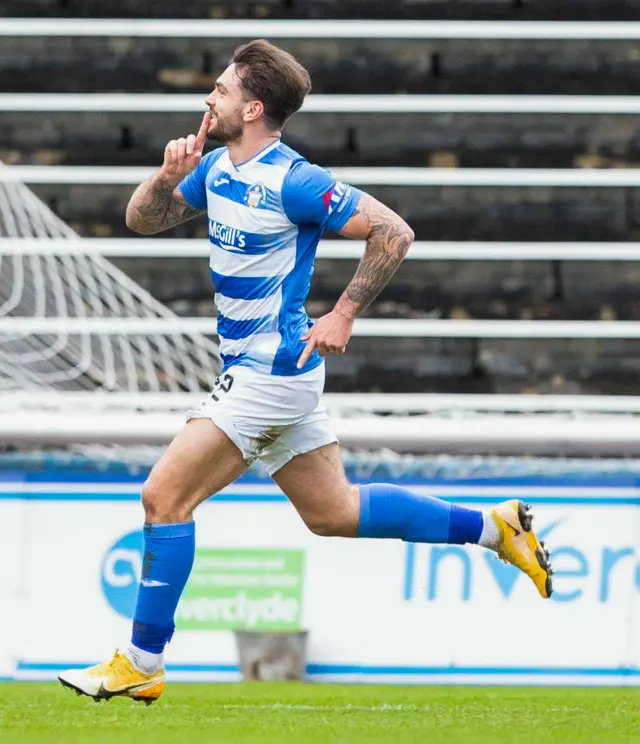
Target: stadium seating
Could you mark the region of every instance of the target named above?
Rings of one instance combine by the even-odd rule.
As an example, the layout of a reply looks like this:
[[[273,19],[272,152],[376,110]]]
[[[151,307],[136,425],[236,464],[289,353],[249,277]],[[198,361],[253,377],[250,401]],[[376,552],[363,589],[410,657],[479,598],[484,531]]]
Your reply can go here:
[[[371,313],[382,317],[596,319],[601,318],[640,319],[635,292],[640,275],[637,265],[563,262],[561,240],[637,240],[640,211],[636,190],[619,188],[441,188],[375,186],[367,189],[403,214],[421,240],[559,240],[557,262],[416,262],[404,267]],[[330,166],[551,167],[628,167],[640,162],[640,145],[633,115],[578,114],[420,114],[389,112],[384,114],[302,113],[291,122],[284,139],[312,160]],[[628,41],[406,40],[282,40],[312,70],[315,93],[566,94],[636,95],[640,78],[640,42]],[[633,392],[640,358],[633,343],[621,341],[532,341],[388,339],[382,356],[378,339],[356,339],[347,358],[330,360],[328,389],[469,392]],[[0,60],[0,92],[127,92],[204,93],[232,53],[234,39],[7,37]],[[183,113],[34,113],[2,112],[0,132],[0,158],[14,164],[117,165],[156,165],[166,141],[194,129],[193,115]],[[594,0],[556,4],[518,1],[408,0],[402,3],[322,0],[227,3],[193,2],[177,8],[175,3],[111,0],[110,17],[375,17],[499,19],[633,19],[635,3]],[[123,221],[131,186],[37,185],[34,189],[62,218],[83,235],[101,237],[130,235]],[[167,259],[161,267],[146,259],[119,259],[115,262],[156,296],[183,315],[212,313],[206,261]],[[318,261],[309,309],[315,316],[329,308],[356,267],[353,261]],[[55,16],[92,16],[93,2],[4,0],[0,14]],[[205,225],[196,220],[174,230],[169,237],[205,237]]]
[[[558,41],[480,40],[449,39],[445,40],[376,39],[340,40],[293,40],[278,42],[298,57],[310,69],[316,93],[497,93],[636,94],[640,63],[635,54],[637,46],[633,41]],[[209,86],[211,75],[223,70],[237,43],[232,39],[154,38],[134,39],[92,38],[9,38],[3,39],[3,53],[0,62],[0,90],[74,92],[127,91],[154,92],[200,92]]]
[[[107,3],[102,0],[3,0],[0,15],[24,17],[30,16],[51,17],[100,17],[145,18],[149,17],[190,18],[214,17],[333,18],[421,18],[539,20],[634,20],[637,14],[636,3],[632,0],[567,0],[559,3],[531,0],[374,0],[282,0],[225,0],[213,4],[208,0],[192,0],[188,3],[178,4],[170,0],[111,0]]]
[[[286,130],[286,141],[312,159],[328,166],[351,165],[375,166],[452,165],[463,167],[571,167],[582,164],[612,166],[640,162],[640,144],[633,116],[606,117],[601,115],[519,114],[415,114],[302,113],[292,119]],[[18,163],[153,165],[166,141],[194,128],[194,116],[181,113],[170,114],[123,112],[69,114],[60,112],[49,113],[45,124],[31,113],[15,111],[2,113],[4,139],[10,146],[3,145],[5,159]]]

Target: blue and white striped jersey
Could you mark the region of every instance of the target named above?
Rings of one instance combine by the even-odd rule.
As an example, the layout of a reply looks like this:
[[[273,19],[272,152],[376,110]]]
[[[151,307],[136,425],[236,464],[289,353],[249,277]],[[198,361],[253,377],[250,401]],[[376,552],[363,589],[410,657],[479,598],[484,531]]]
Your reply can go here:
[[[198,166],[178,186],[185,199],[194,207],[208,211],[211,277],[214,281],[221,355],[225,368],[241,364],[272,375],[295,375],[311,370],[323,361],[316,351],[300,371],[295,366],[304,346],[301,338],[312,324],[304,308],[309,289],[317,245],[325,229],[339,231],[354,213],[360,196],[358,190],[335,180],[327,171],[306,161],[302,156],[278,140],[247,161],[236,167],[231,161],[226,147],[217,149],[204,156]]]

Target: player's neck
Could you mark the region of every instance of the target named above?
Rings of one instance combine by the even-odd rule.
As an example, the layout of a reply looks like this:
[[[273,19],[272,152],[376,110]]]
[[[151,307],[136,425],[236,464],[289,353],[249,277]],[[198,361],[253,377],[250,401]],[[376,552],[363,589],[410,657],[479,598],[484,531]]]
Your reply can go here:
[[[237,167],[250,160],[267,147],[277,141],[280,137],[280,132],[269,132],[251,133],[245,132],[240,139],[229,143],[227,147],[229,156],[233,165]]]

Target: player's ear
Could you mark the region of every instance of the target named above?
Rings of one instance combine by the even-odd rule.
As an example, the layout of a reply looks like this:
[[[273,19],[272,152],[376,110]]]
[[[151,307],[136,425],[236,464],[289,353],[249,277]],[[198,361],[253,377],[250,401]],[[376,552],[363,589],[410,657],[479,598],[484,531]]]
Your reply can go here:
[[[244,113],[244,121],[247,122],[254,121],[260,118],[264,113],[264,106],[262,102],[258,100],[253,100],[248,102],[245,106]]]

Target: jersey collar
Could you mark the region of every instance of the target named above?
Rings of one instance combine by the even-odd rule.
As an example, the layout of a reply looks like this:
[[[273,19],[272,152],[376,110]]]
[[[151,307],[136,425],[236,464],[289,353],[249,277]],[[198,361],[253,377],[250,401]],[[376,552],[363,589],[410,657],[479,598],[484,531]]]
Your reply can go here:
[[[277,147],[281,144],[281,139],[279,138],[274,141],[261,150],[255,155],[249,159],[237,165],[234,165],[229,156],[229,161],[234,170],[238,170],[246,166],[254,164],[256,162],[269,152]]]

